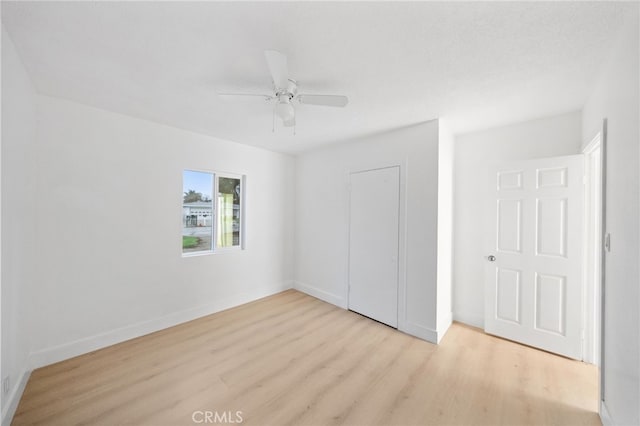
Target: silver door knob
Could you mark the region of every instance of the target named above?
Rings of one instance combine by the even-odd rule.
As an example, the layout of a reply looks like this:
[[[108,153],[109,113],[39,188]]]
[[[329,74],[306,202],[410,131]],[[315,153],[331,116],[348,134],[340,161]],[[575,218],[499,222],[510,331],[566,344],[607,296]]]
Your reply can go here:
[[[497,259],[496,258],[494,255],[490,255],[487,257],[488,261],[493,262]]]

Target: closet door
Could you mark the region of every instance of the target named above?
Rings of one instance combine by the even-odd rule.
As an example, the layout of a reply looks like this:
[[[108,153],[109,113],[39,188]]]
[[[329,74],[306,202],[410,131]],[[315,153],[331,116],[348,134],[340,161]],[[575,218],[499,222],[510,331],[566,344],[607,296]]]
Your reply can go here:
[[[398,272],[400,168],[395,166],[386,168],[350,173],[350,221],[349,244],[349,309],[396,328],[398,324]]]

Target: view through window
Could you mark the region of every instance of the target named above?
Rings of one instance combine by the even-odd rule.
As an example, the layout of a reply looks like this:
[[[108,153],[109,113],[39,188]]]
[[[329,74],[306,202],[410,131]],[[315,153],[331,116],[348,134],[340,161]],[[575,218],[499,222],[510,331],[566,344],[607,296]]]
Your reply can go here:
[[[214,173],[185,170],[183,174],[183,210],[182,219],[183,223],[182,236],[183,253],[190,253],[208,251],[213,251],[213,235],[214,205],[212,196],[214,185]]]

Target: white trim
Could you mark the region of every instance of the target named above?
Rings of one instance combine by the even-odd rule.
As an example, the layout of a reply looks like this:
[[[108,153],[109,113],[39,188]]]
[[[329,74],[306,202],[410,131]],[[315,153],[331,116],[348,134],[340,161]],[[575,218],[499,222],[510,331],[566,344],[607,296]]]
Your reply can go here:
[[[584,148],[582,152],[585,157],[585,174],[584,197],[585,201],[583,239],[585,243],[583,247],[583,341],[583,360],[588,363],[600,365],[600,307],[601,277],[596,274],[595,276],[591,273],[602,269],[601,261],[594,261],[593,253],[601,247],[602,224],[594,216],[601,216],[602,200],[602,169],[601,165],[602,153],[601,134],[599,131]],[[601,162],[595,165],[593,156],[597,152]],[[595,194],[600,198],[599,202],[593,199]],[[595,177],[599,177],[599,181],[595,181]]]
[[[604,401],[600,401],[600,406],[599,415],[603,426],[615,426],[615,424],[609,413],[609,412]]]
[[[399,201],[399,232],[398,255],[398,327],[404,327],[407,321],[407,276],[408,228],[408,221],[407,217],[408,213],[408,199],[407,194],[409,165],[409,161],[406,157],[400,164],[400,178]]]
[[[241,177],[240,210],[239,212],[240,216],[240,229],[239,227],[240,234],[240,238],[239,242],[240,244],[239,249],[246,250],[246,215],[247,207],[246,209],[247,194],[246,196],[247,188],[247,178],[244,173]]]
[[[312,285],[295,281],[293,287],[293,288],[316,298],[344,309],[347,309],[346,299],[343,297],[326,291]]]
[[[8,426],[10,425],[19,403],[19,402],[26,387],[26,385],[31,374],[31,370],[25,370],[22,374],[18,383],[13,389],[7,400],[6,406],[2,407],[2,417],[1,426]]]
[[[244,223],[246,222],[245,215],[245,208],[244,204],[245,200],[246,182],[246,175],[222,172],[217,172],[214,178],[214,193],[216,194],[215,205],[215,211],[214,215],[216,222],[219,217],[220,213],[219,199],[217,195],[219,194],[219,179],[221,178],[236,179],[240,181],[240,206],[239,210],[240,220],[240,224],[239,231],[240,233],[238,246],[222,247],[218,247],[217,242],[217,226],[213,231],[213,249],[214,253],[218,253],[232,251],[241,251],[245,249],[245,228]]]
[[[401,326],[399,325],[398,330],[405,333],[419,338],[435,344],[439,343],[446,332],[449,326],[439,332],[429,328],[406,320]],[[346,299],[333,293],[328,292],[311,285],[297,281],[295,281],[293,288],[304,293],[344,309],[348,309]],[[449,325],[452,323],[449,320]]]
[[[435,330],[429,328],[422,325],[417,324],[410,321],[407,321],[402,329],[399,328],[398,330],[427,341],[431,343],[438,344],[443,337],[444,333],[439,333]]]
[[[30,354],[28,361],[28,368],[35,369],[58,362],[99,349],[174,326],[228,309],[265,297],[272,295],[291,288],[291,282],[286,282],[272,286],[267,290],[262,290],[249,293],[241,293],[213,303],[179,311],[157,318],[141,322],[62,344],[37,351]]]
[[[440,342],[452,324],[453,319],[453,315],[452,312],[448,312],[445,317],[443,322],[440,324],[438,324],[437,337],[437,342],[440,343]]]
[[[206,251],[191,252],[185,253],[183,251],[182,256],[184,258],[196,257],[201,256],[212,255],[215,253],[211,250],[208,250]]]
[[[468,314],[464,313],[454,312],[453,315],[453,320],[467,325],[482,329],[484,330],[484,316],[482,315]]]
[[[597,149],[600,148],[601,144],[601,132],[597,132],[596,134],[589,143],[583,148],[582,153],[587,154],[591,153]]]

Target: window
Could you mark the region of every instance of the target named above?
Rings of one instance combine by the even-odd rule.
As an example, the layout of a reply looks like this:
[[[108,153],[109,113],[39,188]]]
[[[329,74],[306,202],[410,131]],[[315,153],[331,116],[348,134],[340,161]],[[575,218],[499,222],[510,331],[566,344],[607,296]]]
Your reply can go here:
[[[218,180],[218,212],[219,210],[218,220],[217,247],[231,247],[240,246],[240,223],[241,201],[241,179],[221,176]]]
[[[243,210],[242,199],[244,177],[200,171],[184,170],[183,175],[182,249],[183,255],[212,252],[225,249],[242,248],[242,226]],[[218,194],[214,198],[211,194]]]

